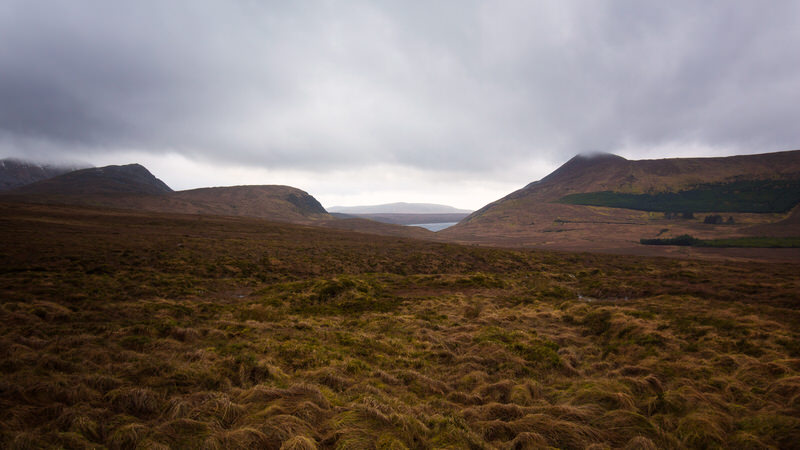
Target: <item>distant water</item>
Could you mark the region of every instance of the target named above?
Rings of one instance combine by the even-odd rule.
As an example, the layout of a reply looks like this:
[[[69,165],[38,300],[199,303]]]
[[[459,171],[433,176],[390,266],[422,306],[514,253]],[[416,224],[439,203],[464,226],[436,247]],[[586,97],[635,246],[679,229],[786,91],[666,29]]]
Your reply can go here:
[[[407,226],[413,226],[422,227],[434,232],[439,231],[445,229],[454,225],[459,222],[445,222],[441,223],[437,223],[415,224],[411,224]]]

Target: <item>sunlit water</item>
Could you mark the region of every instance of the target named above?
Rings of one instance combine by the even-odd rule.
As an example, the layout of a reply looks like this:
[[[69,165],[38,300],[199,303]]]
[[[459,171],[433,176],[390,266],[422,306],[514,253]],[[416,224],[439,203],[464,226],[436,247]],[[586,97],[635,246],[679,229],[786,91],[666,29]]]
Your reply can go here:
[[[454,225],[459,222],[445,222],[443,223],[436,223],[416,224],[412,224],[407,226],[413,226],[422,227],[434,232],[442,230]]]

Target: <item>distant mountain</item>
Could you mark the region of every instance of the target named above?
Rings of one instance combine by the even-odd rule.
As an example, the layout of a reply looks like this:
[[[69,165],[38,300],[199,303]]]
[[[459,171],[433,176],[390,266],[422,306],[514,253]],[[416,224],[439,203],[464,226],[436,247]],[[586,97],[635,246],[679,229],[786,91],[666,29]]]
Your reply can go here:
[[[786,218],[789,210],[800,202],[800,150],[774,153],[711,158],[682,158],[632,161],[612,154],[578,155],[549,175],[478,210],[457,225],[441,232],[443,236],[457,240],[507,245],[547,246],[568,249],[610,249],[638,245],[639,238],[684,233],[721,237],[745,233],[745,227]],[[713,213],[722,213],[734,219],[732,226],[714,226],[702,224],[704,216]]]
[[[14,189],[79,169],[79,167],[47,165],[43,165],[27,161],[10,158],[0,160],[0,191],[6,191]]]
[[[264,185],[203,188],[175,192],[139,164],[124,166],[113,166],[74,172],[37,183],[9,192],[6,197],[18,197],[26,201],[74,204],[175,213],[256,217],[279,221],[302,223],[317,219],[330,219],[329,215],[314,197],[303,191],[289,186],[274,186]]]
[[[12,194],[35,195],[77,196],[84,195],[113,194],[164,194],[174,192],[163,182],[154,176],[144,167],[138,164],[121,165],[77,170],[33,183],[11,191]]]
[[[377,205],[357,206],[335,206],[328,208],[329,212],[334,213],[355,214],[359,215],[372,214],[468,214],[472,212],[471,210],[458,209],[450,206],[437,204],[419,203],[409,203],[400,202],[394,203]]]
[[[344,219],[351,218],[358,218],[385,223],[403,225],[433,224],[450,223],[456,223],[467,217],[469,213],[450,213],[428,214],[391,214],[387,213],[381,214],[358,214],[330,213],[335,217]]]

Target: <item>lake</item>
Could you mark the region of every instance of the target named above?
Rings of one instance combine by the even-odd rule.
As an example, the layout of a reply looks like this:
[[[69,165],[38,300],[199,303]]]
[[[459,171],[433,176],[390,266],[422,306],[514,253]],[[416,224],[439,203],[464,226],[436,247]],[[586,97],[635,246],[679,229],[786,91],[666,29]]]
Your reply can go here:
[[[434,232],[442,230],[454,225],[459,222],[445,222],[441,223],[437,223],[415,224],[411,224],[407,226],[413,226],[422,227]]]

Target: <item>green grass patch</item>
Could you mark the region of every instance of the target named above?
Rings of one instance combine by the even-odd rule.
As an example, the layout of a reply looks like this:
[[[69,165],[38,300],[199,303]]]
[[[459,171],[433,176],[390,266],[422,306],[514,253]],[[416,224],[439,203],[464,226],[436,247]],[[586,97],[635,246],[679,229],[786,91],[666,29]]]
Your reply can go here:
[[[640,243],[644,245],[667,245],[720,248],[800,248],[800,237],[750,237],[719,239],[701,240],[688,235],[683,235],[673,238],[640,239]]]
[[[689,189],[677,192],[667,192],[639,194],[623,193],[608,191],[570,194],[561,198],[558,202],[567,204],[621,208],[648,211],[671,212],[728,212],[751,213],[782,213],[788,211],[800,202],[800,180],[752,180],[727,183],[717,183],[701,184]]]

